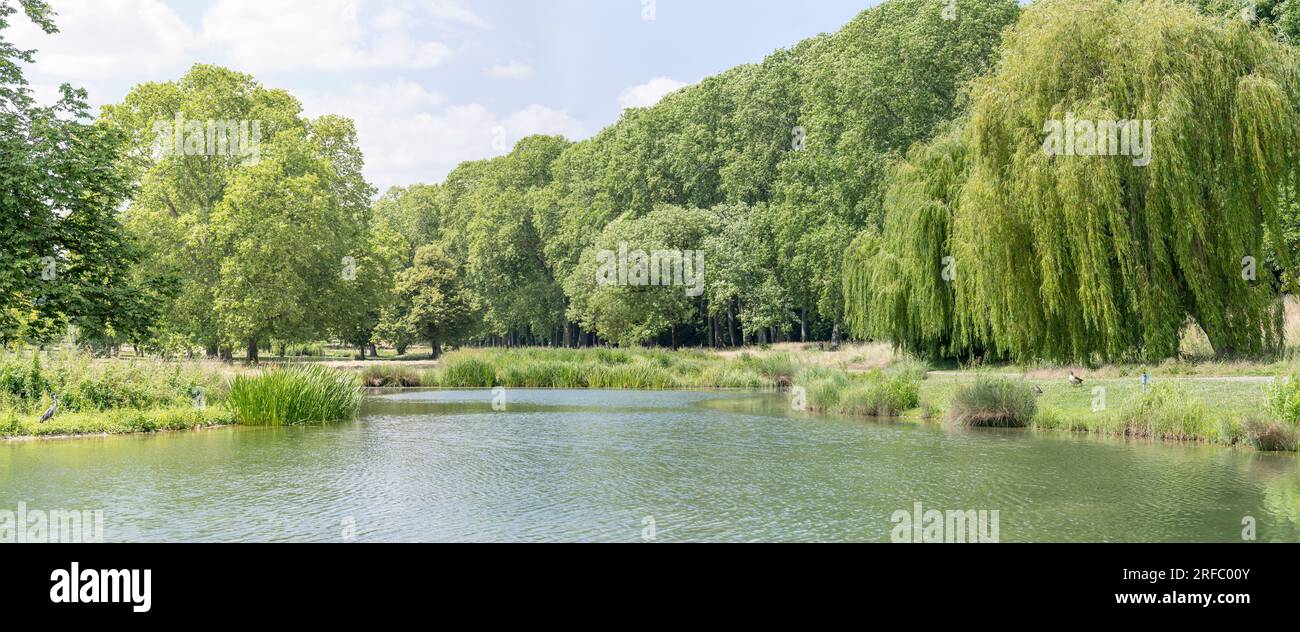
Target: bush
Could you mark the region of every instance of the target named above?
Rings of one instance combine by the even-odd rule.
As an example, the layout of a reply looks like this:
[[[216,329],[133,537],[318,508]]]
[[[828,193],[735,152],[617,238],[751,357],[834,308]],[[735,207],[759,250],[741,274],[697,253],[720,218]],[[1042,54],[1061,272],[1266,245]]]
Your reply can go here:
[[[374,388],[387,387],[418,387],[423,385],[422,375],[417,371],[408,367],[387,364],[368,367],[361,373],[362,382],[365,386]]]
[[[1023,382],[981,375],[972,382],[961,386],[953,396],[949,404],[948,416],[953,423],[970,427],[1025,427],[1034,419],[1037,408],[1035,393]]]
[[[300,366],[272,369],[255,376],[237,376],[229,389],[228,404],[240,424],[276,426],[299,423],[344,420],[354,415],[362,399],[361,388],[355,375],[316,366]]]
[[[1293,375],[1275,380],[1271,385],[1268,392],[1270,409],[1277,418],[1293,426],[1300,425],[1300,379]]]
[[[1300,442],[1300,431],[1286,422],[1262,419],[1251,417],[1244,422],[1246,436],[1252,446],[1261,451],[1296,451]]]

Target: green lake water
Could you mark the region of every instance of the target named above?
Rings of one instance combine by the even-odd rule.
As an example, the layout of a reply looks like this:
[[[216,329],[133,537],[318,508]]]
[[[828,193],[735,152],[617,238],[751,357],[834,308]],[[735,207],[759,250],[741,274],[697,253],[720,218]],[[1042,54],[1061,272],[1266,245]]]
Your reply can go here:
[[[997,511],[1000,541],[1242,541],[1243,519],[1254,519],[1258,541],[1300,541],[1300,462],[1294,455],[1271,455],[1221,447],[1135,442],[1023,431],[956,431],[938,426],[790,414],[778,394],[736,393],[509,390],[503,411],[493,410],[493,391],[417,391],[371,397],[356,422],[276,429],[228,428],[197,432],[0,443],[0,510],[103,510],[106,541],[646,541],[889,541],[895,512],[915,509]]]

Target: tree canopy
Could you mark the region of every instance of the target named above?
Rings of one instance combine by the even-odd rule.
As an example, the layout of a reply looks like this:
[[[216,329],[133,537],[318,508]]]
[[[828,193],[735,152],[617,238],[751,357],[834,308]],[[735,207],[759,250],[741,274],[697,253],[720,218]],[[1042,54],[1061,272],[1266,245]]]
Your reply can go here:
[[[958,354],[981,348],[1018,359],[1092,360],[1177,355],[1180,334],[1189,321],[1200,326],[1221,354],[1259,354],[1280,342],[1278,289],[1263,263],[1268,250],[1282,251],[1280,213],[1287,191],[1294,190],[1300,119],[1295,51],[1244,21],[1219,21],[1167,1],[1045,0],[1030,7],[1007,35],[997,71],[974,82],[971,112],[961,130],[914,151],[893,185],[884,231],[878,239],[867,235],[847,257],[856,269],[848,286],[858,328],[921,351],[941,347]],[[1148,131],[1147,162],[1135,152],[1102,152]],[[951,256],[955,271],[951,284],[941,281],[942,256]],[[1052,130],[1061,122],[1071,127],[1063,153]]]

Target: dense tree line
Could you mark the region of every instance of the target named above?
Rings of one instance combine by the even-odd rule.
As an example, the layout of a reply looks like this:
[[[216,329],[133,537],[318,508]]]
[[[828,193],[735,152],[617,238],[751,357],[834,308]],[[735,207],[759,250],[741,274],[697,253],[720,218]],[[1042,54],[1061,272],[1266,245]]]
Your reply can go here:
[[[110,348],[127,343],[163,352],[198,350],[228,358],[322,340],[345,341],[364,355],[378,345],[512,344],[739,345],[788,340],[838,340],[842,330],[930,355],[1076,359],[1171,356],[1186,323],[1200,324],[1219,350],[1258,354],[1278,345],[1278,294],[1300,239],[1295,203],[1298,0],[1261,0],[1246,20],[1232,0],[1043,0],[1024,9],[1012,0],[962,2],[953,14],[931,0],[891,0],[861,13],[846,26],[670,94],[654,107],[627,109],[618,122],[581,143],[544,135],[522,139],[507,156],[461,164],[442,181],[376,193],[362,177],[363,159],[351,121],[334,115],[308,120],[294,96],[228,69],[198,64],[177,81],[142,84],[90,123],[74,89],[53,109],[33,105],[15,61],[31,57],[0,41],[0,123],[4,128],[1,232],[15,248],[0,273],[0,338],[45,341],[71,328],[84,343]],[[1128,156],[1070,160],[1043,153],[1045,120],[1153,120],[1155,161],[1139,166]],[[678,285],[630,283],[648,258]],[[30,19],[53,31],[44,2],[19,0]],[[48,256],[55,261],[61,283],[37,283]],[[1242,257],[1259,258],[1259,277],[1242,283]],[[233,123],[233,146],[214,142],[225,123]],[[703,281],[694,288],[694,255],[703,255]],[[0,0],[0,30],[15,10]],[[607,283],[612,253],[617,253],[617,283]],[[258,123],[250,140],[237,124]]]
[[[777,52],[759,64],[738,67],[669,95],[653,107],[627,110],[618,123],[579,143],[539,137],[525,139],[506,157],[462,164],[442,183],[389,191],[375,208],[380,221],[399,227],[415,244],[435,243],[460,267],[459,275],[480,309],[482,326],[467,336],[485,342],[575,344],[592,342],[735,345],[776,340],[836,339],[845,314],[840,269],[844,250],[858,231],[882,221],[881,208],[887,165],[961,111],[964,84],[993,67],[1002,29],[1015,21],[1020,9],[1010,0],[964,4],[958,21],[946,20],[934,3],[923,0],[894,0],[862,13],[839,32],[814,38]],[[597,255],[624,245],[647,251],[664,248],[705,252],[706,289],[697,297],[678,287],[631,287],[596,283]],[[393,343],[402,338],[391,327],[380,326]]]

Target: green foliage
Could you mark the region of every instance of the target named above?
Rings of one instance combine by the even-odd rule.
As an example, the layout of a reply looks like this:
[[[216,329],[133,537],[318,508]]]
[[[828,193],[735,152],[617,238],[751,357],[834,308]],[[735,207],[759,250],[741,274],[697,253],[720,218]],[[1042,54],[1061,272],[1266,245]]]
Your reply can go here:
[[[1023,427],[1029,425],[1034,418],[1037,410],[1036,396],[1032,389],[1023,382],[982,375],[971,382],[963,385],[954,395],[947,411],[949,419],[958,425],[974,427]]]
[[[462,388],[489,388],[496,384],[497,369],[495,365],[477,357],[448,357],[442,361],[443,366],[439,382],[440,386]]]
[[[235,415],[223,407],[196,408],[188,406],[184,407],[143,410],[116,410],[104,412],[60,414],[46,423],[39,423],[37,419],[10,411],[0,411],[0,437],[46,437],[103,434],[147,433],[151,432],[178,431],[235,424]]]
[[[582,388],[659,390],[685,388],[762,388],[776,385],[778,377],[759,374],[759,361],[729,358],[701,352],[648,349],[548,349],[529,348],[525,349],[488,349],[455,351],[446,356],[435,380],[439,386],[454,388],[484,388],[495,386],[530,388]],[[777,360],[769,366],[783,367],[789,360]]]
[[[1216,415],[1202,402],[1177,387],[1167,383],[1161,383],[1143,390],[1140,394],[1126,402],[1115,415],[1116,433],[1131,436],[1179,440],[1196,440],[1223,441],[1230,438],[1225,435],[1225,428],[1216,421]]]
[[[919,405],[919,381],[912,376],[904,374],[888,374],[879,370],[858,376],[852,376],[840,370],[817,367],[800,370],[795,383],[805,390],[807,409],[818,412],[860,416],[896,416]]]
[[[46,36],[57,32],[48,3],[43,0],[0,0],[0,191],[0,242],[4,250],[0,268],[0,345],[19,340],[43,342],[62,336],[69,325],[75,325],[89,338],[143,338],[157,313],[148,308],[148,290],[133,286],[133,268],[142,255],[120,226],[117,210],[130,195],[129,179],[119,164],[125,148],[123,135],[107,126],[91,122],[86,92],[64,84],[54,105],[41,106],[34,102],[22,69],[37,59],[33,51],[18,49],[3,36],[19,7]]]
[[[878,233],[873,229],[860,234],[845,253],[844,289],[846,300],[846,320],[853,334],[860,337],[880,337],[894,342],[898,347],[935,358],[963,351],[953,346],[955,299],[951,281],[944,272],[957,273],[949,242],[952,220],[967,173],[965,140],[957,127],[927,144],[914,146],[907,159],[895,165],[884,201],[884,228]]]
[[[128,137],[131,150],[122,164],[140,187],[125,215],[127,228],[150,251],[146,278],[175,279],[175,291],[165,296],[164,331],[189,344],[217,347],[238,344],[253,348],[269,339],[302,343],[332,335],[352,341],[367,339],[378,318],[377,297],[382,296],[399,253],[372,233],[370,214],[372,190],[361,176],[363,161],[352,122],[332,115],[309,121],[301,116],[301,104],[286,92],[264,88],[250,76],[213,66],[197,65],[177,81],[137,85],[122,103],[105,107],[102,124]],[[176,136],[169,128],[179,116],[186,122],[185,140],[203,136],[207,121],[235,121],[248,126],[247,142],[236,151],[170,152],[156,150]],[[342,273],[348,266],[356,270],[355,278]]]
[[[653,267],[655,276],[642,279],[642,285],[635,284],[633,278],[638,255],[646,259],[655,252],[670,251],[683,255],[696,252],[717,226],[717,215],[708,211],[666,206],[657,209],[638,219],[624,217],[606,226],[591,248],[585,252],[565,288],[571,300],[570,313],[575,320],[604,338],[625,345],[643,344],[676,325],[688,323],[696,317],[702,304],[702,286],[691,283],[699,277],[688,278],[684,270],[691,270],[696,275],[704,274],[695,256],[682,261],[683,272],[675,276],[682,282],[674,285],[650,285],[652,278],[660,278],[662,267],[646,262],[646,271]],[[616,269],[623,267],[624,256],[628,262],[626,273]]]
[[[974,82],[971,113],[958,130],[912,152],[909,162],[897,169],[887,202],[884,233],[863,235],[847,255],[846,291],[852,298],[850,321],[859,333],[886,337],[900,346],[925,353],[1006,355],[1016,360],[1046,359],[1079,362],[1176,356],[1184,325],[1195,321],[1220,355],[1259,355],[1281,347],[1281,313],[1276,284],[1262,263],[1269,252],[1281,252],[1280,208],[1300,164],[1300,87],[1296,53],[1239,21],[1226,24],[1165,1],[1047,0],[1031,5],[1005,37],[1003,60],[995,72]],[[1153,120],[1150,164],[1135,164],[1135,157],[1048,155],[1043,138],[1050,122],[1074,120]],[[953,257],[955,278],[950,287],[940,281],[941,255]],[[1258,282],[1243,278],[1244,256],[1260,261]]]
[[[430,342],[435,357],[439,355],[441,343],[459,340],[474,323],[477,307],[474,297],[465,290],[457,274],[455,265],[437,245],[428,245],[417,250],[413,264],[398,275],[394,289],[396,300],[392,307],[383,314],[380,329],[387,336],[405,336],[410,339],[421,339]]]
[[[53,396],[59,396],[61,413],[100,412],[124,409],[141,410],[173,408],[192,404],[199,393],[206,404],[218,404],[224,399],[225,385],[221,375],[186,364],[144,360],[114,361],[97,361],[85,354],[54,354],[43,357],[34,353],[30,359],[15,355],[0,356],[0,410],[11,410],[22,416],[38,415],[53,403]]]
[[[423,378],[422,373],[412,368],[391,364],[382,364],[368,367],[361,372],[360,377],[362,384],[367,387],[377,388],[386,387],[401,387],[406,388],[423,386]]]
[[[1292,423],[1255,417],[1250,417],[1244,423],[1245,432],[1249,441],[1254,448],[1261,451],[1296,451],[1300,445],[1300,430]]]
[[[1274,380],[1269,387],[1268,394],[1269,409],[1276,417],[1294,426],[1300,425],[1300,380],[1300,376],[1294,375]]]
[[[277,426],[313,422],[339,421],[351,418],[360,406],[362,392],[356,375],[316,366],[299,365],[286,368],[275,368],[254,376],[239,375],[231,383],[227,403],[239,424]]]

